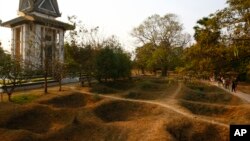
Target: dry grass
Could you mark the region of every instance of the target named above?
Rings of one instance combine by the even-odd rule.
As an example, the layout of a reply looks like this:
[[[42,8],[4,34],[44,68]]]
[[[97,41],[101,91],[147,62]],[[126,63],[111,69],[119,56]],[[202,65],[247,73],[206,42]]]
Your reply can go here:
[[[133,102],[118,100],[113,100],[96,95],[92,96],[83,94],[86,88],[77,87],[77,91],[73,91],[68,87],[65,86],[63,92],[58,93],[57,87],[49,89],[50,94],[44,96],[41,90],[29,91],[29,93],[41,96],[30,103],[21,105],[10,103],[0,103],[0,139],[6,141],[79,141],[83,140],[92,141],[131,141],[146,140],[159,141],[163,140],[174,141],[178,140],[185,141],[227,141],[229,132],[226,127],[201,121],[195,118],[189,118],[163,107],[152,104]],[[183,88],[180,94],[176,101],[182,102],[178,108],[185,108],[191,111],[198,116],[202,115],[219,118],[225,123],[250,123],[250,109],[249,105],[241,105],[237,98],[228,96],[220,91],[214,94],[210,88],[201,89],[191,88]],[[154,100],[164,99],[170,97],[177,88],[175,81],[162,79],[150,78],[146,80],[137,80],[129,84],[125,84],[131,82],[120,82],[117,84],[98,84],[93,87],[96,93],[114,94],[125,93],[127,98]],[[147,86],[147,90],[142,88]],[[204,95],[200,96],[201,91]]]
[[[93,86],[90,91],[94,93],[106,94],[117,93],[117,90],[114,89],[104,85],[105,84],[97,84]]]
[[[226,104],[229,105],[238,105],[242,103],[241,99],[231,94],[216,87],[214,87],[203,85],[205,86],[199,86],[185,87],[182,89],[182,93],[180,97],[180,98],[185,100],[201,102],[208,103]]]
[[[210,117],[219,118],[221,122],[227,123],[230,124],[249,124],[250,122],[250,109],[249,104],[245,104],[237,97],[231,94],[224,91],[216,90],[219,88],[215,88],[204,84],[195,86],[197,85],[188,86],[183,88],[180,97],[179,104],[186,109],[187,109],[192,113],[198,115],[206,116]]]
[[[164,80],[166,79],[152,79],[151,77],[151,79],[138,82],[138,86],[131,90],[126,93],[127,94],[123,96],[126,98],[134,99],[153,100],[161,100],[168,97],[173,94],[176,90],[178,86],[178,84],[177,82],[170,79]]]
[[[228,131],[229,133],[228,128],[225,128],[219,127],[215,125],[192,120],[185,118],[176,118],[169,122],[166,126],[166,131],[168,131],[175,140],[184,141],[225,141],[229,140]]]
[[[109,101],[97,107],[96,108],[94,111],[95,114],[101,119],[106,122],[125,121],[134,120],[138,120],[141,118],[145,118],[145,117],[154,115],[161,114],[161,112],[157,107],[157,106],[148,105],[136,103],[123,101]]]
[[[248,105],[242,105],[240,106],[228,108],[230,109],[222,116],[225,120],[226,121],[231,124],[250,124],[250,106]]]
[[[211,116],[216,116],[225,114],[225,112],[229,111],[227,110],[229,109],[222,105],[214,105],[208,104],[198,103],[182,100],[181,102],[180,100],[180,105],[186,108],[194,114],[200,115]]]
[[[47,101],[43,101],[39,103],[44,104],[46,104],[51,105],[58,108],[76,108],[85,106],[87,101],[84,95],[80,93],[71,93],[73,94],[62,96],[56,97]]]

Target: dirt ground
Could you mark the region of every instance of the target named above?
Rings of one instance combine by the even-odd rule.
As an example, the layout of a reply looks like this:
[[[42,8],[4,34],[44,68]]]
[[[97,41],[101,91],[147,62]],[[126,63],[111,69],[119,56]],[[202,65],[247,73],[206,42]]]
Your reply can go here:
[[[185,141],[210,141],[212,140],[229,141],[229,124],[250,124],[250,108],[249,104],[234,96],[213,86],[202,85],[198,87],[192,83],[184,83],[181,81],[169,80],[161,78],[147,78],[135,80],[131,82],[117,82],[114,84],[95,84],[92,88],[86,87],[82,88],[75,84],[65,85],[62,92],[58,92],[58,87],[49,88],[49,94],[44,95],[42,89],[17,92],[14,96],[20,96],[30,94],[38,96],[38,98],[26,104],[18,104],[6,102],[0,103],[0,139],[6,141],[80,141],[84,140],[89,141],[151,141],[174,141],[178,140]],[[3,99],[6,101],[6,95]]]
[[[250,83],[239,83],[237,90],[238,88],[238,90],[248,94],[250,95]]]

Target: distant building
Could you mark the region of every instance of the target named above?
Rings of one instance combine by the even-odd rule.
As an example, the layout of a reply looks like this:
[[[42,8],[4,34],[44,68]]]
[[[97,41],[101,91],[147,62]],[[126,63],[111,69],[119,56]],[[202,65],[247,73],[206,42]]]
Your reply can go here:
[[[74,29],[74,26],[60,21],[56,20],[56,18],[61,16],[58,5],[57,0],[19,0],[19,17],[6,22],[1,23],[1,26],[8,27],[12,29],[12,39],[11,48],[12,56],[23,61],[26,64],[32,64],[32,66],[40,67],[44,66],[45,59],[48,59],[49,63],[55,60],[62,62],[64,61],[64,34],[66,30],[70,30]]]

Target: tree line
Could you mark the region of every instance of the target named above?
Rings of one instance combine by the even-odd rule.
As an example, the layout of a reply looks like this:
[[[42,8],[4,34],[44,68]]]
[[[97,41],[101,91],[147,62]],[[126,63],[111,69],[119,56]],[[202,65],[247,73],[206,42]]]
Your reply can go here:
[[[155,72],[161,69],[162,75],[166,75],[166,71],[175,71],[181,74],[193,76],[201,78],[208,78],[212,76],[219,77],[229,75],[233,75],[240,80],[250,80],[250,27],[249,29],[250,21],[250,2],[243,0],[227,0],[228,6],[209,15],[198,20],[194,28],[195,32],[194,36],[195,42],[190,46],[187,44],[190,40],[190,36],[184,33],[176,15],[172,14],[167,14],[163,16],[155,15],[150,16],[141,24],[133,30],[132,34],[138,41],[141,45],[136,50],[135,64],[137,69],[141,69],[142,73],[146,70],[151,72]]]
[[[91,85],[91,78],[94,78],[100,82],[114,81],[120,79],[126,79],[130,78],[131,74],[132,64],[131,57],[130,53],[126,52],[123,48],[117,37],[113,35],[106,38],[101,36],[99,32],[99,27],[96,27],[89,29],[84,26],[80,20],[79,22],[75,16],[70,16],[72,17],[68,17],[70,22],[75,25],[76,25],[76,29],[69,32],[69,35],[66,43],[65,44],[65,63],[69,71],[73,75],[78,75],[80,78],[85,77],[89,85]]]

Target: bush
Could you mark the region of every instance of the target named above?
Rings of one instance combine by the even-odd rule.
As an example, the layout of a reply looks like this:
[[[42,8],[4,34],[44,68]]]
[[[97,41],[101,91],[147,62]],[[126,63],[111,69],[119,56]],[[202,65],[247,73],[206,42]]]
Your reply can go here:
[[[95,59],[95,66],[96,70],[95,75],[96,77],[100,82],[103,78],[106,82],[108,79],[112,79],[114,80],[122,78],[129,78],[131,75],[131,71],[132,65],[129,54],[124,52],[121,48],[117,47],[112,48],[112,44],[111,46],[108,46],[99,50]]]

